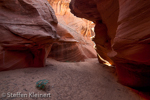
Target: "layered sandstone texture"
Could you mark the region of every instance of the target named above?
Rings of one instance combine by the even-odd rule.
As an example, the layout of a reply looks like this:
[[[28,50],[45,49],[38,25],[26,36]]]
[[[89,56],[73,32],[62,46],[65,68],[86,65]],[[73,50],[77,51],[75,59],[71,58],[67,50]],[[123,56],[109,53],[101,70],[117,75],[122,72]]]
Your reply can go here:
[[[90,29],[94,27],[94,25],[91,21],[84,19],[79,18],[73,15],[70,11],[69,4],[71,0],[48,0],[48,1],[54,10],[56,15],[58,19],[58,22],[65,25],[66,26],[67,26],[72,29],[78,33],[82,34],[85,37],[91,37],[95,35],[93,31]]]
[[[29,67],[42,67],[45,65],[45,61],[47,57],[51,47],[52,42],[57,39],[59,39],[59,37],[56,33],[56,32],[55,28],[50,24],[52,23],[56,23],[57,25],[57,19],[52,8],[46,0],[1,0],[0,3],[0,54],[0,70],[6,70],[20,68]]]
[[[49,54],[49,57],[59,61],[70,62],[76,62],[83,61],[88,58],[96,58],[96,52],[94,48],[93,47],[93,43],[89,37],[89,39],[85,39],[80,33],[78,33],[72,29],[70,28],[69,28],[63,24],[59,23],[56,28],[56,30],[57,34],[61,37],[60,38],[58,41],[54,42],[53,43],[52,48],[51,46],[51,50]]]
[[[1,34],[0,41],[0,70],[7,70],[19,68],[32,67],[44,67],[45,65],[45,61],[48,56],[49,55],[59,60],[63,60],[64,61],[68,60],[75,61],[82,61],[86,58],[91,57],[95,57],[96,54],[94,50],[91,45],[91,43],[89,46],[87,41],[86,43],[84,39],[79,33],[71,32],[73,31],[69,28],[63,26],[65,25],[59,24],[58,25],[58,21],[55,15],[55,13],[47,0],[1,0],[0,5],[0,36]],[[60,46],[61,50],[58,50]],[[69,53],[71,49],[71,53],[69,55]],[[79,40],[81,40],[79,45]],[[82,50],[86,50],[85,52]]]
[[[114,64],[112,60],[109,56],[113,56],[117,53],[115,52],[111,52],[114,50],[111,47],[113,40],[114,36],[115,37],[117,26],[117,22],[119,10],[119,5],[117,0],[106,0],[108,1],[100,0],[86,0],[88,1],[82,0],[83,1],[76,0],[72,0],[70,4],[71,12],[78,17],[85,18],[92,21],[96,24],[94,29],[96,34],[94,39],[93,39],[96,44],[96,50],[99,56],[104,59],[108,61],[110,62],[108,63]]]
[[[108,61],[112,64],[115,65],[118,73],[119,81],[124,84],[129,86],[136,87],[150,86],[150,55],[149,50],[150,52],[150,45],[149,47],[150,41],[150,27],[149,29],[150,23],[150,1],[136,0],[137,1],[129,0],[72,0],[70,4],[71,12],[78,17],[85,18],[92,21],[96,24],[95,29],[96,36],[93,40],[95,41],[96,45],[96,50],[99,55],[100,56],[104,59]]]
[[[60,34],[61,36],[59,37],[64,37],[63,40],[65,41],[61,41],[53,44],[49,57],[51,57],[59,61],[69,61],[73,62],[80,61],[84,61],[84,59],[89,58],[94,58],[96,57],[96,53],[93,47],[94,47],[94,43],[92,42],[91,37],[93,37],[95,35],[92,29],[94,25],[95,24],[91,23],[92,22],[85,19],[78,18],[71,13],[70,10],[69,6],[70,0],[48,0],[48,1],[53,8],[55,12],[57,19],[58,19],[59,27],[61,26],[63,28],[57,28],[59,36]],[[70,41],[72,39],[67,39],[68,36],[64,34],[69,33],[70,33],[72,37],[73,38],[77,41],[76,42]],[[65,32],[64,30],[65,28]],[[66,40],[65,38],[66,36]]]

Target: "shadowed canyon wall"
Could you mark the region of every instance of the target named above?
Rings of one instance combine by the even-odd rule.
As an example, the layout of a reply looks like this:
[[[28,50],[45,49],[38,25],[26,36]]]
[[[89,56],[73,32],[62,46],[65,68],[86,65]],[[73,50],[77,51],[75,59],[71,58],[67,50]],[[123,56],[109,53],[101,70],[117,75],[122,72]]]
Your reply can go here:
[[[52,8],[48,3],[47,1],[43,0],[36,0],[32,1],[22,0],[1,0],[0,3],[0,36],[1,34],[0,41],[0,70],[7,70],[19,68],[30,67],[28,66],[37,67],[42,67],[45,65],[45,61],[47,57],[51,47],[53,41],[57,39],[59,39],[59,37],[56,33],[56,32],[55,28],[50,24],[53,23],[57,24],[58,22],[54,12]]]
[[[63,54],[68,53],[71,48],[71,52],[75,52],[76,53],[78,57],[74,57],[70,58],[71,61],[82,61],[86,58],[91,57],[95,57],[94,49],[92,47],[88,42],[85,42],[80,33],[76,33],[75,35],[72,35],[76,32],[72,33],[71,32],[72,30],[66,26],[65,26],[60,23],[58,23],[58,21],[52,8],[47,1],[48,0],[1,0],[0,3],[0,36],[1,34],[0,41],[0,70],[8,70],[20,68],[31,67],[43,67],[45,66],[45,62],[48,55],[53,55],[53,54],[49,52],[53,52],[57,55],[56,58],[62,57],[59,55],[63,55],[64,56],[60,59],[62,60],[66,59],[68,61],[70,56],[66,56]],[[61,48],[62,47],[61,53],[64,53],[62,54],[57,54],[61,51],[55,52],[55,51],[60,49],[58,47],[56,50],[55,47],[56,45]],[[86,49],[86,52],[82,51]],[[65,53],[62,52],[64,49]],[[74,56],[75,54],[70,55]]]
[[[150,1],[136,0],[135,1],[131,0],[72,0],[70,4],[70,8],[72,13],[76,16],[78,17],[85,18],[92,21],[96,24],[95,29],[95,33],[96,35],[94,39],[93,39],[96,44],[96,50],[99,55],[110,63],[116,66],[119,81],[124,84],[129,86],[136,87],[145,87],[150,86],[150,48],[149,43],[150,45],[150,33],[149,35],[150,29],[149,27],[150,23]]]

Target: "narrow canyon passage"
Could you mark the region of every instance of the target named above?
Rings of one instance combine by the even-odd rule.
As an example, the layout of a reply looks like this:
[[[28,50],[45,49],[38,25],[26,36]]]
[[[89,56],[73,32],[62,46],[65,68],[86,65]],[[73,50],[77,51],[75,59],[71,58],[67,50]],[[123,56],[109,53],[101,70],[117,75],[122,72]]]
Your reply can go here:
[[[42,68],[33,68],[19,69],[8,71],[6,71],[0,72],[0,94],[9,92],[11,93],[15,93],[20,92],[23,94],[27,94],[30,92],[39,93],[43,94],[46,93],[50,93],[52,97],[42,98],[37,98],[33,97],[27,98],[22,98],[16,97],[12,98],[6,97],[8,98],[0,98],[0,100],[146,100],[144,99],[143,99],[135,93],[129,88],[120,84],[121,83],[117,83],[116,78],[115,69],[113,68],[107,68],[109,67],[98,63],[98,61],[96,58],[92,59],[88,59],[84,62],[72,63],[74,62],[59,62],[55,60],[49,58],[47,61],[46,67]],[[42,79],[46,79],[49,80],[49,89],[46,91],[38,90],[35,86],[37,81]]]
[[[150,33],[150,1],[146,0],[90,0],[0,0],[0,100],[150,100]],[[41,97],[45,95],[50,97]]]

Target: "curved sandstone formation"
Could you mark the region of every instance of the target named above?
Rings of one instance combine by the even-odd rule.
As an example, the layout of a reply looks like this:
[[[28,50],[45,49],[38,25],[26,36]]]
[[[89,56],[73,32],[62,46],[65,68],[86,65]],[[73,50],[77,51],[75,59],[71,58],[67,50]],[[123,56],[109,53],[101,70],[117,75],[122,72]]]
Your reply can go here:
[[[50,54],[49,53],[49,57],[51,57],[59,61],[64,61],[69,62],[69,61],[73,62],[84,61],[84,59],[90,58],[94,58],[96,57],[96,53],[93,47],[93,43],[92,43],[91,39],[85,39],[85,37],[84,37],[79,33],[78,33],[70,28],[64,25],[59,23],[56,27],[56,31],[57,33],[60,37],[59,41],[53,43]]]
[[[149,37],[150,27],[149,29],[150,21],[150,1],[134,0],[136,1],[130,0],[72,0],[70,4],[71,12],[75,15],[82,18],[85,18],[92,21],[96,23],[95,30],[96,35],[94,39],[94,40],[96,44],[96,50],[99,55],[104,59],[108,61],[112,64],[116,66],[117,71],[119,79],[120,82],[126,85],[134,87],[145,87],[150,86],[150,61],[150,55],[149,50],[150,52],[150,45],[149,47],[150,41]]]
[[[62,24],[58,24],[58,22],[54,12],[52,8],[46,0],[1,0],[0,5],[0,36],[1,34],[0,41],[0,70],[7,70],[19,68],[32,67],[41,67],[45,66],[45,61],[48,55],[53,58],[62,61],[82,61],[86,58],[91,57],[95,57],[96,53],[92,47],[93,45],[91,41],[91,40],[85,38],[80,34],[76,32],[71,32],[74,31],[70,28]],[[87,50],[85,51],[82,50]]]
[[[71,12],[75,15],[82,18],[85,18],[92,21],[96,24],[95,27],[95,32],[96,34],[94,39],[93,39],[96,44],[96,50],[100,56],[104,59],[108,61],[113,65],[115,63],[109,58],[117,53],[115,52],[114,52],[111,46],[112,46],[113,40],[115,36],[117,27],[117,23],[119,11],[119,4],[117,0],[86,0],[88,1],[82,0],[83,1],[76,0],[72,0],[70,4]],[[109,9],[110,8],[112,9]]]
[[[52,8],[46,0],[1,0],[0,3],[0,54],[0,70],[7,70],[19,68],[30,67],[41,67],[45,66],[45,62],[46,58],[47,57],[51,47],[52,42],[59,38],[59,35],[56,34],[56,30],[55,29],[52,25],[51,23],[53,23],[57,24],[58,22],[56,17]]]
[[[95,35],[93,31],[90,29],[94,27],[95,26],[91,23],[92,22],[85,19],[82,19],[75,16],[71,13],[69,8],[69,4],[71,0],[48,0],[50,4],[53,8],[55,12],[58,19],[58,22],[65,25],[66,26],[67,26],[78,33],[82,34],[85,37],[91,37]]]
[[[131,0],[127,1],[119,0],[120,11],[119,14],[118,22],[119,24],[117,29],[115,38],[114,39],[113,48],[117,53],[114,58],[116,62],[118,73],[119,78],[122,83],[126,85],[130,85],[135,87],[142,86],[150,86],[150,40],[150,27],[149,29],[150,23],[150,10],[149,5],[150,7],[150,1],[143,1],[139,0],[133,1]],[[120,59],[122,60],[117,60]],[[131,4],[132,2],[132,6]],[[132,72],[132,76],[131,74]]]
[[[70,0],[48,0],[50,4],[53,8],[56,14],[59,23],[56,28],[57,34],[59,34],[61,38],[59,41],[54,43],[50,52],[49,57],[51,57],[59,61],[69,61],[73,62],[80,61],[84,61],[84,59],[89,58],[94,58],[96,57],[96,53],[93,47],[94,45],[93,41],[91,41],[91,37],[92,37],[95,35],[93,31],[92,32],[93,23],[90,23],[92,22],[85,19],[78,18],[71,13],[69,8],[69,4]],[[72,41],[72,40],[76,40],[77,41]]]

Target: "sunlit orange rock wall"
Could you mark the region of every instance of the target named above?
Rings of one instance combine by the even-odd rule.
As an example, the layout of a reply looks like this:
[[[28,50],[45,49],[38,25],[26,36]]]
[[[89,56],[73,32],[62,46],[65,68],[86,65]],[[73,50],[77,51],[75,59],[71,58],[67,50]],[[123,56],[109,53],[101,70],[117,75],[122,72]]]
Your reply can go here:
[[[96,50],[99,55],[103,58],[108,61],[112,64],[115,65],[117,70],[119,81],[124,84],[129,86],[136,87],[141,87],[150,86],[150,45],[149,47],[150,41],[150,27],[149,29],[150,23],[150,1],[136,0],[82,0],[72,0],[70,4],[71,12],[78,17],[85,18],[92,21],[96,23],[95,30],[96,35],[93,40],[95,41],[96,45]]]
[[[60,26],[67,30],[66,32],[70,33],[77,42],[76,43],[72,42],[67,39],[63,41],[55,43],[54,44],[52,47],[49,57],[51,57],[57,60],[62,61],[84,61],[85,58],[91,58],[96,57],[96,53],[93,47],[94,47],[94,43],[91,41],[91,37],[92,37],[95,35],[91,28],[95,25],[91,23],[92,22],[85,19],[78,18],[71,13],[69,7],[70,0],[48,0],[48,1],[53,8],[56,14],[57,19]],[[62,30],[59,30],[58,33],[63,33]],[[65,37],[65,34],[62,34],[62,36]]]
[[[49,54],[49,57],[55,59],[59,61],[72,62],[76,62],[83,61],[88,58],[95,58],[96,56],[96,52],[93,47],[93,44],[90,38],[89,40],[86,39],[85,41],[85,38],[79,33],[78,33],[72,29],[63,24],[59,23],[56,26],[54,25],[56,29],[57,34],[61,37],[60,38],[58,41],[53,42],[51,50]]]
[[[73,15],[70,11],[69,6],[70,0],[48,0],[50,4],[53,8],[55,12],[58,19],[58,22],[62,24],[66,25],[70,28],[77,32],[78,33],[79,33],[86,37],[90,37],[94,36],[94,32],[90,29],[95,25],[92,25],[91,21],[84,19],[79,18]]]

